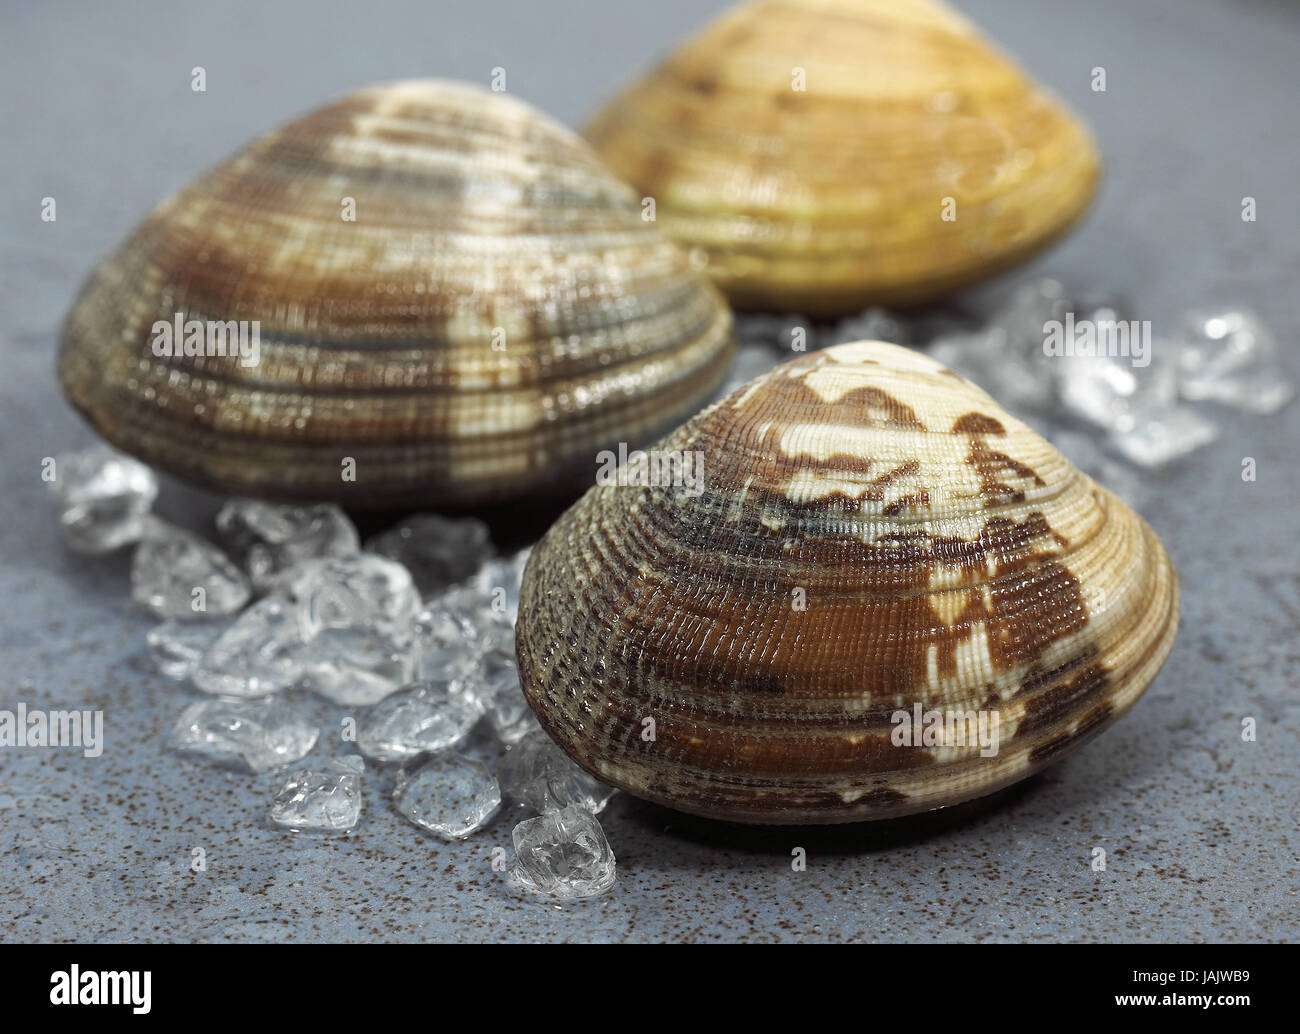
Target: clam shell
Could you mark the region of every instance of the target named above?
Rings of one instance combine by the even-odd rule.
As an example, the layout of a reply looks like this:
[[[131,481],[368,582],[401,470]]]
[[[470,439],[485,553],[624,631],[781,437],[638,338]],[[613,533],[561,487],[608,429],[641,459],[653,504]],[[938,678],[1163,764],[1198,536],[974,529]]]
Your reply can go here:
[[[1013,265],[1063,232],[1085,209],[1098,180],[1098,156],[1086,129],[949,7],[929,0],[754,0],[731,9],[670,55],[660,66],[605,105],[584,131],[615,172],[654,199],[664,231],[692,248],[735,305],[833,315],[873,305],[923,302]]]
[[[696,416],[654,448],[660,453],[699,453],[704,471],[698,487],[597,485],[567,511],[532,552],[523,581],[516,643],[523,689],[546,730],[575,761],[595,776],[641,797],[699,815],[750,823],[830,823],[904,815],[987,795],[1062,758],[1128,710],[1157,673],[1177,633],[1176,571],[1147,523],[976,386],[923,355],[881,342],[858,342],[813,353],[777,367]],[[948,726],[948,713],[997,723],[997,753],[976,741],[978,726]],[[931,713],[942,717],[946,729],[925,743]],[[915,739],[902,734],[919,709]]]
[[[465,84],[433,80],[400,82],[354,92],[266,135],[162,204],[92,275],[65,322],[58,369],[66,396],[108,440],[154,465],[236,495],[341,502],[358,507],[485,503],[547,490],[578,468],[590,479],[594,452],[612,443],[653,439],[698,410],[725,372],[731,347],[730,313],[720,295],[641,213],[640,197],[612,176],[584,141],[517,99]],[[248,366],[235,356],[157,356],[154,325],[179,313],[198,321],[260,321],[260,362]],[[355,459],[356,481],[343,480],[344,457]]]

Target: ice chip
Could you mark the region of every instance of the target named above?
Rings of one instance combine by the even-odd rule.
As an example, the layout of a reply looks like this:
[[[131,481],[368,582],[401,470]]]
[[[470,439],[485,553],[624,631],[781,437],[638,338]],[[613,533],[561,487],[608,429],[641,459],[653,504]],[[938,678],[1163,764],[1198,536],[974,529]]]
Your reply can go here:
[[[304,635],[310,639],[325,628],[358,625],[376,626],[399,632],[407,628],[420,611],[422,604],[410,574],[403,566],[385,557],[367,553],[305,561],[285,574],[281,582],[284,589],[297,603],[299,623]]]
[[[349,755],[318,766],[296,770],[275,792],[270,809],[270,818],[275,824],[295,832],[329,835],[343,835],[355,828],[359,821],[362,808],[361,780],[364,772],[364,762],[358,755]]]
[[[205,692],[228,697],[253,697],[264,696],[293,685],[303,674],[301,651],[304,641],[293,604],[280,596],[268,596],[243,612],[209,649],[193,669],[191,677],[195,685]]]
[[[1015,415],[1024,417],[1054,408],[1054,368],[1059,358],[1047,355],[1048,328],[1054,324],[1061,326],[1076,305],[1057,280],[1043,279],[1021,284],[1010,297],[983,322],[950,320],[930,339],[929,355],[979,386]]]
[[[1092,349],[1053,359],[1057,393],[1066,410],[1079,419],[1106,431],[1108,446],[1137,466],[1158,467],[1202,447],[1217,436],[1215,424],[1179,401],[1174,342],[1159,339],[1152,342],[1144,363],[1108,347]],[[1118,319],[1114,310],[1100,309],[1086,314],[1094,322]]]
[[[364,706],[376,703],[411,681],[415,673],[415,653],[410,633],[396,634],[382,627],[350,626],[324,628],[304,644],[298,652],[304,683],[323,696],[337,703],[350,706]]]
[[[1136,366],[1130,357],[1103,354],[1063,356],[1053,358],[1059,396],[1068,410],[1081,419],[1109,431],[1125,433],[1134,429],[1146,413],[1166,410],[1177,405],[1177,389],[1173,367],[1165,360],[1166,342],[1155,342],[1152,350],[1160,360],[1145,367]]]
[[[476,669],[466,680],[469,692],[477,698],[493,730],[501,742],[508,744],[518,743],[526,735],[539,727],[522,691],[512,642],[491,648],[483,654]]]
[[[1178,357],[1179,391],[1184,398],[1195,401],[1207,400],[1255,413],[1268,414],[1281,410],[1292,398],[1295,392],[1279,361],[1276,340],[1253,314],[1235,310],[1218,312],[1194,311],[1186,313]]]
[[[508,745],[516,744],[529,734],[542,729],[535,715],[520,692],[518,700],[513,697],[498,698],[488,716],[490,726],[501,743]]]
[[[1012,413],[1023,416],[1051,407],[1053,398],[1052,364],[1060,360],[1043,355],[1041,333],[1035,348],[1022,339],[1019,349],[1009,346],[1010,337],[1005,327],[990,326],[974,331],[958,331],[941,335],[932,342],[929,352],[931,357],[949,367],[989,393]]]
[[[106,446],[95,446],[85,450],[57,455],[54,462],[54,478],[49,484],[56,500],[60,530],[65,544],[74,551],[87,554],[107,553],[139,540],[144,530],[144,522],[158,493],[157,478],[147,466]]]
[[[367,551],[388,557],[410,570],[420,594],[427,597],[471,577],[494,553],[487,525],[474,517],[448,518],[432,514],[418,514],[407,518],[393,528],[371,538],[366,544]]]
[[[1131,421],[1126,421],[1123,430],[1113,430],[1108,439],[1112,446],[1131,462],[1145,468],[1159,467],[1190,453],[1214,440],[1218,434],[1216,426],[1206,418],[1185,406],[1150,407],[1137,411]]]
[[[1004,337],[1004,346],[1019,359],[1034,354],[1042,355],[1047,325],[1054,323],[1064,323],[1067,314],[1082,308],[1058,280],[1051,278],[1043,278],[1019,284],[1003,304],[997,308],[986,322],[985,327],[999,330]],[[1095,299],[1090,305],[1097,308],[1098,304]],[[1118,301],[1107,304],[1124,305]]]
[[[481,715],[480,707],[458,682],[447,680],[423,680],[402,688],[368,710],[361,718],[358,733],[358,748],[368,757],[381,762],[405,761],[424,753],[437,753],[454,747],[464,740]]]
[[[206,652],[233,623],[231,617],[204,622],[176,621],[167,621],[149,631],[146,638],[151,655],[160,671],[169,677],[181,681],[188,680]]]
[[[251,499],[231,499],[225,503],[217,515],[216,522],[218,530],[232,552],[243,564],[255,586],[260,590],[271,588],[283,572],[306,560],[349,555],[359,550],[359,539],[355,526],[338,506],[331,504],[304,506],[279,505]]]
[[[459,754],[449,753],[431,757],[411,769],[399,772],[393,798],[398,811],[411,822],[448,840],[464,839],[483,827],[501,807],[501,796],[497,780],[482,763]]]
[[[159,617],[180,620],[198,620],[235,613],[250,599],[250,587],[242,572],[216,547],[195,534],[153,517],[147,517],[141,541],[134,554],[131,571],[132,597]]]
[[[413,625],[420,678],[460,679],[467,677],[475,668],[483,652],[503,634],[508,634],[514,625],[507,610],[496,608],[493,594],[474,586],[461,586],[435,597],[417,616]]]
[[[595,815],[575,806],[519,822],[512,835],[516,858],[511,874],[516,886],[526,891],[556,898],[582,898],[602,894],[615,884],[616,862],[607,839]]]
[[[499,771],[502,792],[509,798],[526,804],[543,814],[577,806],[595,815],[604,808],[617,790],[594,778],[569,759],[541,728],[528,733],[511,749]]]
[[[509,557],[488,561],[473,578],[472,585],[484,598],[491,618],[513,626],[517,618],[520,588],[525,567],[531,551],[531,547],[522,549]]]
[[[258,773],[299,760],[309,752],[316,743],[319,731],[315,725],[297,713],[289,703],[277,696],[261,700],[239,700],[217,699],[200,701],[187,707],[178,720],[171,734],[171,746],[178,751],[217,763],[242,765]]]

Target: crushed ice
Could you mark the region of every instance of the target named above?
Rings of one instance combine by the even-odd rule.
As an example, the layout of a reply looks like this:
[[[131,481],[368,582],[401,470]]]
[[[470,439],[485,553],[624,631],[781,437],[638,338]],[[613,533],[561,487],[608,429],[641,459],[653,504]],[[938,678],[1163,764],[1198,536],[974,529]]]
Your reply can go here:
[[[445,753],[431,756],[413,768],[399,773],[393,799],[400,813],[412,823],[449,840],[465,839],[482,828],[499,810],[502,800],[497,779],[483,762],[454,753]]]
[[[339,507],[327,504],[308,506],[283,506],[252,499],[231,499],[224,504],[216,516],[218,534],[247,571],[254,586],[261,590],[271,587],[281,573],[308,559],[345,556],[358,551],[361,546],[355,526]]]
[[[500,773],[502,792],[511,799],[528,805],[543,815],[572,807],[578,807],[594,815],[602,811],[614,793],[613,789],[595,779],[568,758],[540,727],[526,734],[508,755]]]
[[[104,445],[96,445],[81,451],[56,455],[48,483],[56,502],[59,525],[65,544],[74,551],[89,554],[107,553],[139,540],[158,491],[158,480],[147,466]]]
[[[251,594],[248,578],[219,549],[191,532],[151,516],[145,519],[141,540],[134,553],[131,574],[133,597],[161,619],[196,620],[238,612],[248,601]]]
[[[329,835],[340,835],[350,832],[358,824],[362,809],[361,783],[364,772],[364,761],[356,755],[349,755],[330,760],[319,766],[299,769],[287,778],[275,792],[270,809],[270,820],[277,825],[295,832]]]
[[[220,764],[243,765],[257,774],[301,759],[313,748],[319,735],[319,728],[309,721],[287,700],[278,696],[256,700],[207,699],[196,702],[185,709],[172,730],[172,745],[181,752],[195,755]]]
[[[363,716],[358,731],[358,746],[364,755],[379,762],[407,761],[423,754],[437,753],[451,749],[466,739],[483,712],[461,682],[429,679],[406,686],[369,709]]]
[[[607,839],[598,821],[591,812],[575,805],[522,821],[515,826],[512,836],[516,858],[511,874],[515,886],[521,890],[556,898],[584,898],[602,893],[614,885],[616,871],[616,862]]]

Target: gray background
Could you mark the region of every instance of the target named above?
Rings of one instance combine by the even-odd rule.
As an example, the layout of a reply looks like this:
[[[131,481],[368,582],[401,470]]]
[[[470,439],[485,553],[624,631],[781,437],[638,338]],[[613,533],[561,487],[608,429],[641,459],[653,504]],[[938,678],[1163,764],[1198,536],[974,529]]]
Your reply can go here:
[[[668,939],[1058,940],[1294,939],[1300,924],[1296,761],[1300,753],[1295,457],[1300,404],[1271,419],[1222,416],[1220,441],[1148,483],[1146,515],[1168,545],[1183,579],[1183,628],[1169,663],[1132,714],[1078,755],[996,801],[897,824],[829,830],[750,830],[693,821],[620,796],[602,819],[621,866],[617,890],[594,902],[563,908],[515,901],[487,863],[492,846],[509,843],[506,822],[464,845],[443,845],[397,819],[384,799],[385,780],[370,779],[362,828],[349,842],[301,842],[265,826],[269,782],[189,763],[162,750],[161,738],[189,695],[153,672],[142,645],[151,620],[128,605],[127,556],[89,562],[61,551],[38,472],[41,458],[91,439],[60,399],[51,374],[57,324],[83,276],[158,200],[268,126],[369,81],[431,74],[485,81],[494,65],[507,68],[509,89],[576,127],[606,95],[724,4],[713,2],[348,2],[303,4],[4,4],[0,18],[0,206],[0,448],[0,705],[104,708],[108,750],[96,761],[72,752],[0,750],[0,886],[5,887],[3,939]],[[1101,198],[1077,232],[1034,264],[966,297],[980,308],[1032,273],[1054,273],[1074,289],[1128,293],[1138,317],[1163,322],[1190,304],[1237,303],[1256,308],[1280,336],[1292,378],[1300,379],[1295,302],[1300,243],[1294,184],[1300,158],[1295,116],[1300,17],[1291,5],[1263,0],[1096,0],[1092,3],[962,0],[971,16],[1092,123],[1107,162]],[[167,482],[159,508],[201,527],[214,500]],[[1238,474],[1243,455],[1258,459],[1259,481],[1245,485]],[[1239,742],[1243,715],[1258,718],[1259,743]],[[1239,221],[1242,195],[1258,198],[1258,223]],[[191,66],[207,67],[208,93],[189,91]],[[57,197],[58,222],[39,221],[40,198]],[[1108,92],[1088,90],[1091,68],[1107,68]],[[208,871],[188,872],[191,848],[205,848]],[[808,871],[791,872],[792,847],[808,849]],[[1107,850],[1107,871],[1089,870],[1092,848]]]

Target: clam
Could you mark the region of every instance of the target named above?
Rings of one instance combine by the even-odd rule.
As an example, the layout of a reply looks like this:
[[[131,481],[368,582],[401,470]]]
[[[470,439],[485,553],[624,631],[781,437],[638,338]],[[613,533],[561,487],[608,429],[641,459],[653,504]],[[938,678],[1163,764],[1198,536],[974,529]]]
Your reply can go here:
[[[655,438],[696,411],[724,375],[731,348],[730,313],[719,293],[642,214],[639,196],[611,175],[584,141],[521,101],[465,84],[430,79],[362,89],[268,133],[163,203],[90,277],[64,324],[58,370],[65,395],[108,440],[153,465],[235,495],[384,507],[423,504],[475,505],[547,491],[578,469],[589,479],[596,451],[616,442]]]
[[[911,304],[931,299],[1015,264],[1062,233],[1083,211],[1098,183],[1098,156],[1086,128],[955,12],[936,0],[752,0],[728,11],[602,108],[584,131],[615,172],[656,201],[657,217],[667,233],[689,246],[736,306],[835,315],[873,304]]]
[[[1161,543],[1141,518],[973,384],[924,355],[881,342],[857,342],[813,353],[778,366],[697,415],[647,452],[662,476],[614,479],[591,489],[561,517],[531,554],[524,576],[516,643],[522,686],[544,729],[584,770],[633,794],[690,813],[748,823],[834,823],[919,813],[992,793],[1065,757],[1131,708],[1171,650],[1178,622],[1176,574]],[[694,483],[663,475],[672,456],[696,458]]]

